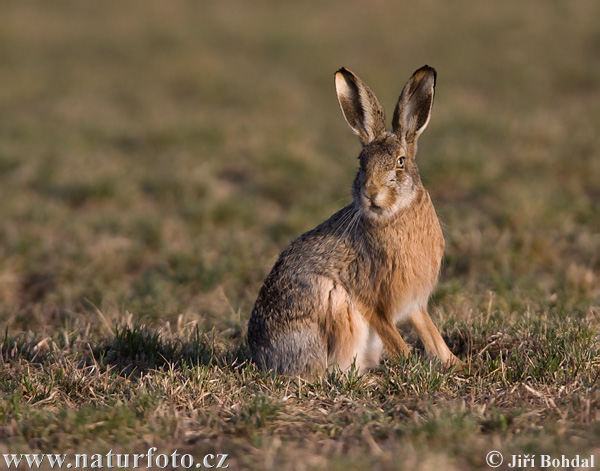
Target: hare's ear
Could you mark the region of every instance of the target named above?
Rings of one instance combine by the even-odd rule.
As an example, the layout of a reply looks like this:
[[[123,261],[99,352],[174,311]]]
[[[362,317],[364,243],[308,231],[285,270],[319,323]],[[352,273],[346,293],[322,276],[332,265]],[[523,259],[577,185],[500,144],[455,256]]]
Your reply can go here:
[[[385,113],[379,102],[372,91],[354,73],[344,68],[342,68],[335,73],[335,83],[337,95],[341,110],[347,123],[351,129],[359,138],[364,146],[376,139],[381,135],[385,133]]]
[[[434,98],[434,91],[436,79],[436,70],[426,65],[415,72],[404,87],[402,91],[395,109],[393,117],[393,131],[400,137],[404,137],[408,143],[414,142],[426,127],[429,122]]]

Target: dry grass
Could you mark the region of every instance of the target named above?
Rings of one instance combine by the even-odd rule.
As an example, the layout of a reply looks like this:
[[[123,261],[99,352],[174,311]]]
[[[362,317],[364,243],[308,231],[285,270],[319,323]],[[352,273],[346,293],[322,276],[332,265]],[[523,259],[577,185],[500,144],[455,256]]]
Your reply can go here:
[[[508,1],[500,5],[466,3],[402,5],[371,2],[284,5],[267,1],[256,4],[139,3],[63,4],[8,3],[0,6],[0,221],[0,453],[40,450],[44,452],[142,451],[154,444],[161,452],[230,453],[230,469],[482,469],[486,453],[494,448],[507,453],[599,454],[598,406],[600,283],[600,86],[600,6],[591,1],[554,5]],[[407,76],[426,62],[438,69],[439,79],[432,121],[419,146],[421,174],[443,220],[448,249],[432,312],[452,350],[470,365],[466,374],[451,374],[417,354],[408,360],[387,359],[379,370],[364,376],[335,372],[313,384],[262,374],[247,362],[244,332],[254,298],[275,257],[291,240],[347,203],[359,145],[345,127],[333,92],[333,72],[343,64],[358,73],[376,92],[389,113]],[[422,347],[407,333],[415,352]]]

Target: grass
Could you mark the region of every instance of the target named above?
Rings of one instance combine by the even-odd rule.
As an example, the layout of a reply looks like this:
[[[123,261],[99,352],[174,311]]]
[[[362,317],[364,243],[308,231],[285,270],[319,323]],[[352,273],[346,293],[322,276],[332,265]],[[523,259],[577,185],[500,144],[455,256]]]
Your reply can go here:
[[[559,5],[508,1],[499,6],[458,2],[451,5],[363,3],[287,4],[265,1],[257,4],[131,3],[78,4],[7,3],[0,6],[0,284],[0,453],[39,452],[51,453],[144,452],[150,447],[189,454],[228,453],[230,469],[486,469],[485,455],[494,448],[506,454],[596,455],[599,459],[600,289],[600,119],[599,6],[591,0]],[[348,201],[359,145],[344,123],[334,95],[333,72],[344,64],[370,84],[390,114],[401,87],[412,72],[427,62],[439,71],[432,121],[420,141],[419,166],[443,223],[447,246],[443,270],[429,309],[450,347],[468,366],[464,373],[449,372],[423,357],[421,345],[409,331],[405,336],[416,354],[409,359],[386,358],[380,369],[363,376],[335,371],[313,383],[263,374],[248,362],[244,331],[257,292],[279,252],[298,234],[315,226]]]

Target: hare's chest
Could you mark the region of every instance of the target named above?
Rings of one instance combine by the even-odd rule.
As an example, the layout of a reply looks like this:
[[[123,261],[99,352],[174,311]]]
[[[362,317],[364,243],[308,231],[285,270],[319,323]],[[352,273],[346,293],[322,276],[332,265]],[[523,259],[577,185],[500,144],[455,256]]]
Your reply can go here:
[[[388,287],[389,293],[389,308],[393,315],[395,322],[399,322],[416,311],[426,309],[428,300],[436,285],[441,265],[444,248],[444,240],[438,223],[437,228],[432,225],[421,233],[421,237],[408,235],[403,242],[402,250],[395,254],[395,258],[390,265],[391,270],[390,283]]]

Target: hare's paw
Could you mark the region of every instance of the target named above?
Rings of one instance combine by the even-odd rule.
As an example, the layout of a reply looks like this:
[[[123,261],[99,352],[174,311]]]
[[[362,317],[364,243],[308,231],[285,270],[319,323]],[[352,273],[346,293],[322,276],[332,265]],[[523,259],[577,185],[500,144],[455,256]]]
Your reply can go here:
[[[455,372],[464,372],[466,368],[466,365],[457,357],[453,354],[452,353],[450,357],[445,363],[445,367]]]

